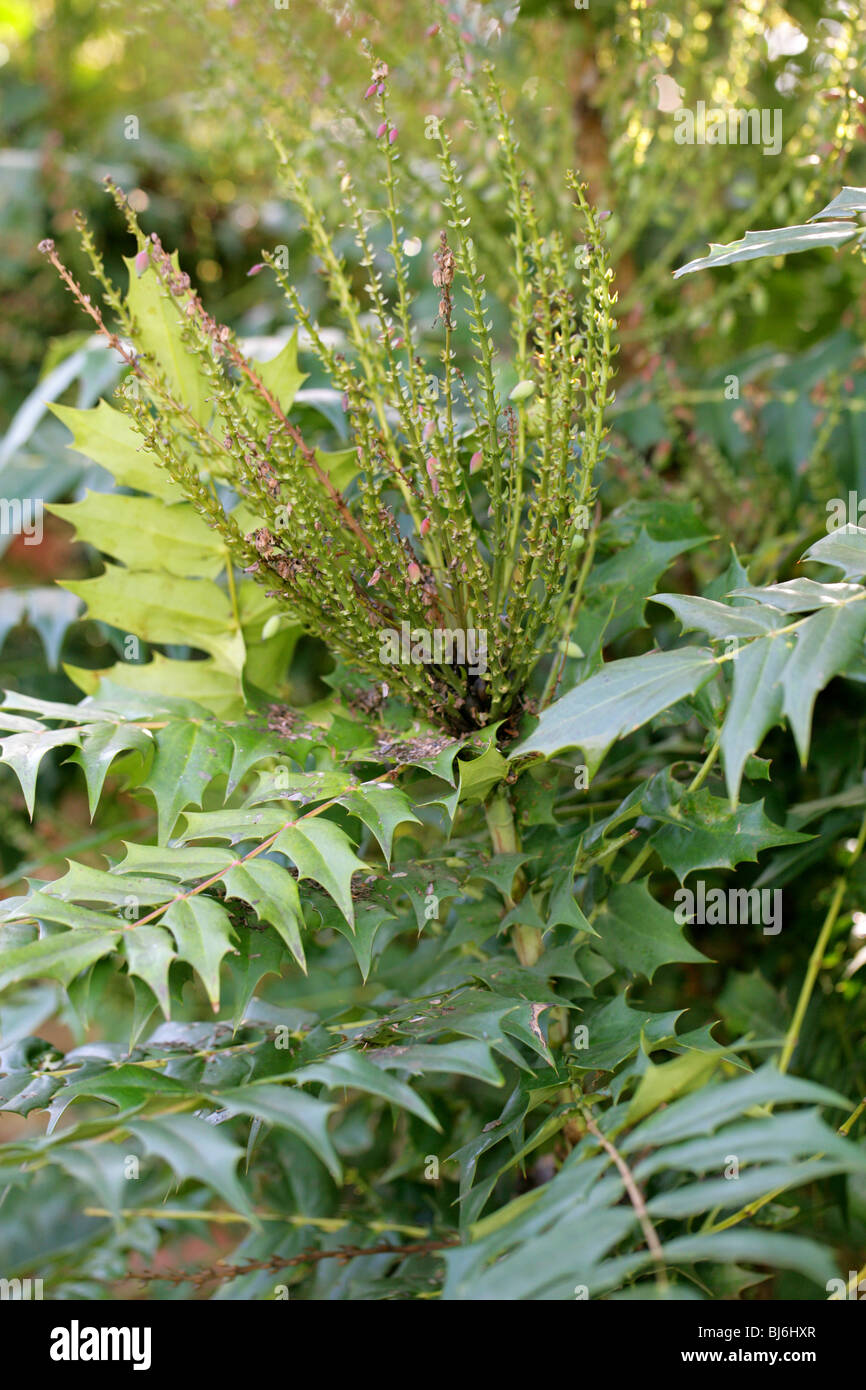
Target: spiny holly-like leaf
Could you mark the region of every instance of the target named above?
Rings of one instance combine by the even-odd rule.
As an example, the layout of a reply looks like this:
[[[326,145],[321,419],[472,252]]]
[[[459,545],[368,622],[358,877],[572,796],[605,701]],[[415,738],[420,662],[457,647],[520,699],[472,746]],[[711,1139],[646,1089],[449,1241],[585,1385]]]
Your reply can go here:
[[[708,959],[688,943],[673,914],[652,898],[645,882],[616,885],[593,924],[601,939],[600,952],[615,965],[631,974],[645,975],[650,981],[658,968],[669,963],[702,962]]]
[[[168,988],[168,975],[171,962],[176,958],[171,935],[163,928],[150,922],[127,930],[124,934],[123,944],[130,974],[137,975],[152,989],[166,1018],[170,1015]]]
[[[222,876],[228,898],[240,899],[251,907],[262,924],[269,923],[274,927],[302,969],[307,970],[301,933],[304,921],[297,882],[286,870],[276,863],[261,856],[255,856],[229,870]]]
[[[87,603],[89,616],[107,623],[123,632],[131,632],[149,642],[187,645],[207,652],[225,672],[240,671],[243,667],[244,645],[241,633],[235,626],[230,603],[224,590],[209,579],[180,579],[163,573],[128,570],[116,565],[106,565],[104,572],[96,578],[78,581],[64,581],[64,586]]]
[[[127,1127],[139,1139],[147,1153],[159,1157],[169,1164],[180,1183],[189,1180],[206,1184],[223,1197],[231,1209],[246,1215],[256,1225],[249,1202],[235,1171],[242,1150],[214,1125],[189,1115],[175,1114],[136,1120]]]
[[[155,732],[156,751],[153,762],[144,783],[153,793],[157,808],[159,844],[164,844],[172,833],[179,815],[188,805],[201,806],[205,790],[215,776],[227,770],[231,753],[229,741],[221,731],[199,723],[175,721]]]
[[[297,1135],[317,1156],[325,1165],[336,1181],[341,1181],[341,1167],[327,1130],[328,1118],[334,1107],[306,1094],[302,1091],[291,1086],[275,1084],[256,1084],[220,1092],[214,1099],[232,1113],[249,1115]]]
[[[205,424],[212,413],[207,382],[194,354],[190,352],[182,336],[178,306],[163,286],[154,268],[149,265],[141,276],[136,272],[134,259],[123,259],[129,273],[127,305],[136,326],[138,348],[159,364],[175,401],[180,405],[188,407],[200,423]],[[178,273],[178,258],[176,252],[171,257],[174,268]]]
[[[336,902],[350,926],[354,926],[354,912],[351,892],[352,874],[366,871],[370,868],[354,854],[349,836],[332,822],[321,816],[303,819],[281,831],[274,844],[275,849],[285,854],[296,865],[300,879],[308,878],[319,884]]]
[[[154,747],[151,732],[130,723],[114,724],[104,722],[83,735],[80,749],[72,752],[69,761],[76,761],[83,769],[87,785],[90,815],[93,819],[103,790],[105,779],[116,757],[134,751],[147,758]]]
[[[859,187],[843,186],[842,191],[808,221],[812,222],[824,219],[833,219],[843,217],[852,217],[861,212],[866,212],[866,189]]]
[[[189,503],[170,507],[159,498],[130,497],[112,493],[87,493],[83,501],[65,505],[53,504],[49,509],[75,528],[77,538],[122,561],[131,570],[163,570],[179,578],[202,577],[214,579],[226,565],[226,555],[218,533],[210,529]]]
[[[408,822],[421,823],[412,810],[408,797],[396,787],[372,783],[366,783],[340,797],[339,804],[356,816],[372,831],[382,850],[386,863],[390,864],[394,832],[399,825]]]
[[[413,1044],[407,1047],[392,1047],[377,1049],[368,1054],[377,1065],[406,1071],[411,1075],[421,1075],[433,1072],[466,1075],[499,1087],[504,1083],[504,1079],[491,1054],[490,1047],[481,1042],[464,1040],[456,1043],[445,1043],[432,1046],[421,1044]]]
[[[46,937],[22,946],[0,949],[0,990],[14,983],[29,979],[55,979],[65,986],[90,965],[116,948],[120,934],[119,926],[114,933],[84,928]]]
[[[763,635],[784,624],[784,618],[772,608],[760,607],[756,605],[736,607],[698,596],[659,593],[652,596],[652,601],[668,607],[679,620],[683,631],[700,630],[717,639],[746,638]]]
[[[583,751],[591,778],[614,741],[635,730],[665,709],[697,691],[714,674],[715,664],[711,651],[699,648],[688,648],[682,650],[656,653],[612,662],[550,706],[542,714],[535,730],[509,752],[512,759],[532,753],[550,757],[567,748],[578,747]]]
[[[720,1054],[689,1051],[667,1062],[656,1064],[650,1061],[631,1102],[626,1117],[628,1123],[635,1123],[651,1112],[678,1096],[697,1089],[715,1072],[720,1064]]]
[[[866,528],[860,528],[855,525],[848,523],[823,537],[809,548],[803,558],[826,564],[842,570],[846,579],[863,579],[866,575]]]
[[[0,741],[0,760],[12,768],[19,780],[28,812],[32,818],[35,799],[36,781],[40,764],[45,755],[52,749],[64,746],[78,746],[84,729],[75,730],[63,729],[56,730],[39,728],[39,731],[15,733]]]
[[[782,677],[783,693],[783,712],[788,719],[804,766],[808,758],[813,711],[818,692],[837,674],[844,671],[862,650],[866,627],[866,592],[861,591],[858,601],[823,609],[813,614],[799,625],[795,650],[787,663]]]
[[[685,792],[679,801],[670,807],[665,816],[667,823],[651,837],[651,843],[664,864],[683,882],[688,873],[698,869],[719,868],[733,869],[739,862],[747,861],[756,862],[758,854],[768,848],[784,844],[804,843],[813,837],[776,826],[765,816],[763,800],[732,809],[727,799],[717,797],[703,787],[695,792]]]
[[[162,878],[103,871],[71,860],[67,872],[59,878],[39,885],[39,898],[55,897],[67,902],[89,903],[93,902],[110,904],[117,908],[125,906],[131,897],[135,904],[157,905],[174,896],[173,884]]]
[[[436,1130],[441,1131],[441,1127],[429,1107],[407,1086],[391,1076],[362,1053],[347,1050],[333,1054],[321,1061],[304,1067],[293,1074],[297,1083],[321,1082],[329,1089],[352,1088],[381,1097],[389,1102],[418,1116]]]
[[[251,364],[256,374],[277,402],[285,415],[289,413],[298,391],[309,374],[301,372],[298,366],[298,339],[296,330],[275,356],[264,362],[254,360]]]
[[[610,558],[594,566],[586,587],[585,606],[605,613],[603,636],[605,642],[609,642],[626,632],[645,625],[643,610],[660,577],[679,555],[703,543],[703,536],[693,534],[688,537],[662,541],[654,539],[642,525],[635,539]],[[578,645],[582,645],[582,631],[579,623],[575,636]]]
[[[67,665],[63,668],[80,690],[89,696],[101,695],[106,686],[114,681],[128,689],[146,695],[169,696],[173,698],[188,697],[196,702],[203,711],[209,711],[221,718],[234,718],[243,713],[244,703],[242,693],[240,664],[224,670],[214,657],[193,661],[168,658],[155,651],[151,660],[144,664],[121,662],[100,671]]]
[[[701,627],[714,638],[737,638],[740,644],[733,656],[733,691],[720,735],[729,795],[736,805],[747,759],[757,750],[769,729],[788,718],[803,763],[807,762],[815,698],[834,676],[844,672],[861,653],[866,632],[866,589],[850,584],[828,585],[802,580],[768,588],[766,605],[755,602],[742,607],[661,594],[657,599],[673,610],[685,627]],[[808,552],[809,557],[837,555],[834,562],[851,574],[857,570],[850,553],[852,548],[866,557],[866,531],[858,539],[842,538],[836,550],[823,551],[824,541],[832,541],[841,532],[825,538]],[[762,598],[762,591],[750,588],[734,592],[736,597]],[[807,609],[814,610],[801,617],[795,615]]]
[[[224,907],[213,899],[199,894],[173,903],[161,919],[161,924],[170,930],[174,938],[178,958],[190,964],[200,977],[214,1010],[218,1010],[220,995],[220,966],[224,957],[232,948],[232,930],[230,918]],[[141,927],[127,935],[134,937]]]
[[[728,1121],[757,1107],[794,1102],[823,1105],[847,1109],[851,1102],[836,1092],[816,1083],[782,1073],[770,1062],[754,1072],[727,1082],[720,1082],[704,1088],[695,1095],[683,1098],[645,1121],[620,1145],[624,1153],[639,1151],[642,1145],[681,1141],[688,1138],[713,1132]]]
[[[285,958],[284,944],[273,929],[264,931],[239,933],[239,945],[237,953],[229,958],[226,970],[234,991],[233,1010],[233,1026],[237,1029],[243,1019],[261,980],[271,974],[278,976]]]
[[[135,429],[129,416],[101,400],[95,409],[82,410],[53,404],[49,408],[72,431],[73,439],[69,446],[107,469],[120,485],[155,495],[169,503],[185,503],[185,495],[152,453],[146,450],[142,436]]]
[[[762,231],[748,231],[739,241],[723,245],[710,243],[710,254],[687,263],[674,272],[674,279],[699,270],[765,257],[772,257],[800,252],[820,247],[837,247],[859,233],[860,229],[850,222],[834,221],[817,226],[808,224]]]
[[[592,1003],[585,1005],[579,1023],[587,1028],[586,1045],[581,1045],[575,1056],[575,1065],[581,1069],[611,1071],[643,1047],[648,1052],[652,1052],[653,1046],[672,1038],[680,1011],[657,1013],[631,1007],[622,993],[602,1004]]]

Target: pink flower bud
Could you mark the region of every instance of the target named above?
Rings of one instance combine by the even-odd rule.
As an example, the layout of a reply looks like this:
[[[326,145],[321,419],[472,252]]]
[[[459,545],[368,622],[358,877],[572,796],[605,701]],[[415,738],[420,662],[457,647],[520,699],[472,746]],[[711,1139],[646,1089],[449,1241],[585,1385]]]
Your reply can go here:
[[[434,421],[429,421],[424,425],[423,438],[426,442],[435,432],[436,426]]]
[[[390,132],[389,137],[389,143],[393,145],[397,139],[398,133],[397,128],[393,127]]]
[[[380,83],[377,87],[377,94],[382,96],[385,92],[385,87],[384,83]]]
[[[480,470],[483,464],[483,454],[477,450],[470,458],[470,474],[473,474]]]
[[[368,582],[367,587],[371,587],[377,583],[381,576],[381,571],[378,567],[373,574]]]
[[[431,522],[429,516],[422,519],[420,526],[420,534],[423,536],[429,533]]]
[[[413,584],[418,582],[421,577],[421,570],[419,565],[414,561],[410,561],[408,568],[408,575],[410,580]]]
[[[426,469],[431,483],[432,492],[435,497],[439,495],[440,486],[436,470],[438,465],[438,461],[435,457],[431,456],[426,465]]]
[[[256,263],[251,267],[247,273],[247,278],[260,274],[266,267],[266,263]]]
[[[149,252],[147,248],[144,248],[136,255],[134,263],[136,272],[139,277],[142,275],[149,265]]]
[[[367,99],[375,93],[377,89],[377,85],[374,81],[368,87],[365,92],[364,97],[365,101]]]
[[[425,38],[431,38],[438,34],[440,26],[437,24],[433,24],[426,29],[425,34]]]
[[[383,121],[378,127],[376,131],[376,137],[380,138],[386,134],[387,130],[387,122]]]

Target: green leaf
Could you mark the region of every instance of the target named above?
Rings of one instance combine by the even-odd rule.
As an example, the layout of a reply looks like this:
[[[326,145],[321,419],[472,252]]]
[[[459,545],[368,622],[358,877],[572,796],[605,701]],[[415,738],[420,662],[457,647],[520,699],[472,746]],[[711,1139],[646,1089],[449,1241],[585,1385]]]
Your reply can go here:
[[[399,825],[408,822],[421,823],[412,810],[408,797],[396,787],[373,783],[364,783],[358,788],[350,791],[339,799],[339,804],[356,816],[372,831],[382,850],[386,863],[390,864],[394,832]]]
[[[710,243],[710,254],[687,263],[674,272],[675,279],[698,270],[737,263],[758,258],[779,256],[827,246],[836,247],[858,234],[861,229],[849,222],[833,221],[820,226],[800,225],[763,231],[748,231],[739,241],[723,245]]]
[[[87,785],[89,809],[92,820],[100,799],[106,777],[115,758],[122,754],[134,751],[147,758],[154,747],[151,732],[130,724],[113,724],[105,723],[94,727],[84,736],[79,750],[71,755],[69,761],[77,761],[83,769]]]
[[[849,523],[825,535],[807,550],[803,558],[829,565],[842,570],[846,579],[863,579],[866,575],[866,530]]]
[[[354,926],[354,911],[351,893],[352,877],[355,872],[369,871],[369,866],[356,857],[347,834],[332,822],[320,816],[306,818],[282,830],[272,848],[285,854],[297,867],[299,879],[308,878],[319,884],[336,902],[350,926]]]
[[[176,957],[171,936],[162,927],[147,923],[128,930],[124,935],[123,944],[130,974],[139,976],[152,989],[166,1018],[170,1017],[170,1008],[168,992],[168,976],[170,964]]]
[[[240,899],[251,907],[262,924],[271,923],[302,969],[307,972],[301,929],[305,926],[297,883],[287,870],[271,860],[257,856],[229,869],[222,877],[228,898]]]
[[[118,663],[101,671],[64,665],[65,672],[86,695],[97,695],[107,683],[114,682],[132,691],[179,697],[188,697],[221,718],[239,717],[244,710],[240,667],[224,671],[212,657],[194,661],[170,659],[155,651],[151,660],[145,664]]]
[[[209,385],[200,369],[195,355],[185,343],[181,330],[181,310],[178,304],[163,287],[155,270],[150,266],[139,276],[136,271],[133,258],[123,260],[129,273],[129,285],[126,298],[127,306],[136,326],[136,347],[159,365],[174,399],[178,404],[188,407],[199,422],[204,425],[210,417]],[[176,273],[178,269],[177,252],[171,257]]]
[[[162,1159],[170,1166],[180,1182],[190,1180],[207,1185],[224,1198],[231,1209],[246,1215],[253,1225],[257,1224],[245,1192],[234,1170],[243,1151],[214,1125],[189,1115],[176,1114],[142,1119],[128,1124],[128,1128],[141,1142],[146,1152]]]
[[[172,904],[162,918],[162,925],[170,930],[175,940],[178,958],[190,964],[200,977],[214,1010],[218,1010],[220,995],[220,965],[226,954],[232,949],[232,928],[230,918],[224,907],[213,899],[198,894]]]
[[[744,638],[763,635],[782,625],[785,620],[775,610],[756,606],[735,607],[705,598],[693,596],[662,593],[652,596],[652,601],[668,607],[680,622],[683,631],[698,630],[705,632],[713,639]],[[755,590],[755,596],[762,592]]]
[[[173,721],[155,732],[156,751],[152,765],[143,783],[153,794],[157,809],[159,844],[165,844],[174,829],[179,815],[188,805],[201,806],[206,788],[216,776],[228,770],[231,754],[230,740],[218,729],[191,721]]]
[[[680,1012],[654,1013],[630,1007],[624,994],[619,994],[601,1006],[594,1003],[586,1006],[580,1018],[580,1024],[586,1027],[588,1046],[579,1048],[575,1055],[575,1065],[584,1070],[612,1071],[629,1057],[634,1055],[642,1045],[648,1051],[652,1050],[651,1044],[671,1039]]]
[[[603,634],[605,643],[645,625],[644,608],[660,577],[679,555],[704,543],[702,535],[694,535],[662,541],[654,539],[642,525],[635,539],[610,558],[593,566],[586,588],[585,604],[606,612]],[[582,628],[578,625],[575,638],[580,644],[583,635]]]
[[[309,375],[300,371],[297,360],[298,350],[298,336],[296,330],[275,356],[264,363],[254,359],[252,365],[256,374],[279,405],[284,414],[288,415],[294,402],[297,392]]]
[[[218,532],[211,530],[189,503],[170,507],[160,498],[125,496],[113,493],[87,492],[84,500],[70,504],[52,504],[48,509],[75,528],[77,538],[122,561],[128,569],[161,570],[181,579],[199,576],[214,579],[226,565],[226,553]]]
[[[508,765],[492,738],[485,750],[480,756],[468,760],[459,758],[456,765],[459,773],[459,802],[467,804],[480,803],[486,799],[493,787],[502,781],[508,770]]]
[[[51,978],[68,987],[72,980],[96,961],[116,948],[121,930],[112,933],[81,928],[40,939],[22,946],[0,951],[0,990],[22,980]]]
[[[645,1116],[675,1097],[694,1090],[703,1085],[722,1062],[719,1054],[690,1051],[670,1061],[657,1065],[650,1061],[629,1107],[626,1118],[628,1124],[636,1123]]]
[[[36,781],[40,764],[44,756],[52,749],[63,746],[79,746],[83,730],[41,729],[37,732],[27,732],[17,733],[0,740],[0,760],[13,769],[20,783],[28,813],[32,817],[34,808]]]
[[[755,641],[738,651],[734,665],[733,691],[721,737],[721,746],[728,788],[732,803],[737,804],[744,767],[749,756],[758,748],[769,729],[782,721],[783,695],[783,673],[795,643],[794,635],[787,635]]]
[[[221,1092],[213,1099],[232,1113],[251,1115],[265,1122],[287,1130],[302,1140],[324,1164],[337,1182],[342,1180],[340,1164],[327,1131],[327,1120],[334,1107],[291,1087],[277,1084],[254,1084]]]
[[[808,760],[812,719],[817,694],[837,674],[843,671],[862,651],[866,625],[866,593],[861,592],[858,601],[823,609],[802,622],[797,629],[796,647],[785,667],[782,677],[784,715],[788,718],[804,768]]]
[[[704,962],[708,958],[688,944],[672,912],[659,905],[650,895],[647,884],[643,882],[616,885],[593,923],[601,940],[598,950],[615,965],[631,974],[645,975],[650,981],[661,966],[671,963]]]
[[[239,672],[243,669],[244,647],[242,635],[236,627],[227,595],[216,583],[206,579],[181,579],[165,574],[128,570],[118,566],[106,565],[104,572],[96,578],[79,581],[63,581],[64,587],[87,603],[89,616],[154,643],[188,645],[210,654],[222,671]]]
[[[420,1075],[433,1073],[462,1074],[498,1086],[504,1084],[504,1080],[486,1044],[472,1040],[463,1040],[459,1042],[433,1045],[416,1044],[371,1050],[368,1055],[378,1066],[406,1070],[411,1075]]]
[[[653,835],[650,842],[665,866],[672,869],[682,883],[688,873],[698,869],[719,868],[733,869],[740,861],[756,862],[758,854],[768,848],[786,844],[804,843],[812,837],[774,825],[765,815],[763,799],[734,809],[725,798],[719,798],[702,788],[695,793],[686,792],[665,816],[667,823]]]
[[[185,494],[160,464],[156,456],[145,448],[143,436],[136,431],[130,418],[104,401],[100,401],[95,409],[82,410],[53,404],[49,408],[72,431],[73,439],[69,446],[107,469],[118,484],[151,494],[169,503],[185,503]]]
[[[509,752],[511,759],[535,752],[549,758],[567,748],[579,747],[583,751],[591,779],[610,747],[616,740],[635,730],[665,709],[697,691],[714,673],[715,663],[711,652],[700,647],[615,660],[557,701],[541,714],[537,728]]]
[[[301,1084],[309,1082],[321,1082],[331,1090],[341,1088],[356,1089],[382,1098],[395,1105],[416,1115],[439,1132],[442,1128],[429,1107],[409,1087],[390,1076],[361,1053],[349,1050],[333,1054],[319,1062],[304,1067],[294,1073],[294,1080]]]
[[[857,214],[866,211],[866,189],[844,185],[841,192],[819,212],[809,219],[811,223],[824,218],[833,219],[843,217],[852,217]]]
[[[676,1101],[641,1124],[619,1145],[624,1153],[640,1151],[643,1146],[682,1141],[691,1137],[714,1132],[722,1125],[756,1107],[794,1102],[825,1105],[847,1109],[853,1108],[849,1100],[824,1086],[782,1073],[770,1062],[756,1071],[732,1080],[703,1087],[699,1092]]]

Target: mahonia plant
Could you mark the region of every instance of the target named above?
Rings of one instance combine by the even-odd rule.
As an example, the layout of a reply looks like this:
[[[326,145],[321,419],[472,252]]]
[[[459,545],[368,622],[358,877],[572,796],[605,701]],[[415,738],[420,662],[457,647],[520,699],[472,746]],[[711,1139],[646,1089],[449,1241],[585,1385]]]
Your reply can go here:
[[[346,169],[339,184],[366,278],[357,291],[298,170],[274,135],[288,192],[301,210],[352,353],[337,352],[311,315],[289,276],[269,253],[258,270],[270,263],[314,352],[344,404],[352,455],[342,470],[353,478],[348,498],[229,328],[215,320],[155,233],[146,238],[121,191],[109,184],[137,242],[136,274],[153,277],[179,327],[178,346],[199,364],[207,391],[195,401],[143,347],[133,307],[109,281],[83,220],[84,245],[122,338],[60,262],[51,242],[41,246],[80,303],[128,365],[134,387],[123,404],[144,444],[222,540],[236,565],[255,576],[291,617],[302,622],[368,676],[382,678],[384,632],[481,633],[486,652],[483,678],[456,660],[397,663],[388,670],[388,685],[420,713],[457,732],[515,718],[523,708],[531,676],[571,602],[572,617],[593,551],[596,475],[606,442],[605,412],[613,397],[615,291],[598,217],[574,173],[567,178],[584,222],[585,242],[575,252],[556,231],[543,236],[495,80],[488,80],[513,220],[515,385],[504,402],[496,370],[486,294],[448,134],[437,120],[430,125],[439,172],[444,221],[433,257],[432,278],[438,297],[439,352],[432,361],[424,355],[410,293],[406,233],[399,214],[399,140],[388,113],[386,64],[375,63],[367,96],[377,104],[375,140],[382,165],[383,217],[389,232],[390,276],[380,270],[370,231],[371,213],[361,205]],[[214,485],[229,486],[261,522],[247,533],[224,507]],[[476,372],[470,381],[456,362],[454,340],[460,331],[471,334]]]
[[[149,809],[153,824],[119,850],[116,824],[99,830],[107,868],[73,859],[57,878],[38,877],[0,909],[0,1106],[20,1115],[48,1111],[47,1132],[25,1131],[0,1147],[3,1210],[14,1269],[43,1269],[52,1289],[101,1297],[134,1276],[150,1285],[222,1288],[215,1296],[491,1299],[738,1296],[772,1269],[829,1292],[839,1231],[783,1199],[807,1182],[862,1179],[866,1158],[850,1136],[865,1110],[825,1083],[850,1087],[845,1050],[823,1054],[820,1078],[795,1076],[829,942],[854,896],[866,829],[848,748],[824,774],[820,796],[800,801],[757,753],[776,725],[789,723],[803,768],[811,761],[814,702],[834,677],[857,677],[866,624],[866,532],[853,526],[822,538],[802,556],[818,575],[757,587],[736,555],[706,594],[655,594],[656,650],[646,650],[644,610],[662,574],[708,538],[690,509],[633,502],[601,519],[597,496],[614,364],[612,279],[599,219],[576,175],[568,181],[585,233],[578,248],[537,212],[496,80],[488,73],[484,118],[496,136],[510,235],[511,369],[503,369],[459,167],[443,124],[429,123],[442,223],[409,228],[386,65],[373,61],[363,116],[382,171],[380,201],[371,209],[345,168],[337,176],[362,275],[349,271],[291,150],[272,134],[287,188],[304,217],[342,339],[320,324],[276,256],[264,253],[341,408],[345,448],[325,451],[331,431],[309,425],[295,338],[264,364],[210,314],[177,263],[111,188],[137,242],[125,298],[110,281],[86,225],[82,238],[114,326],[45,243],[47,256],[127,369],[119,410],[58,411],[79,446],[128,490],[54,508],[119,565],[70,586],[105,624],[165,648],[206,653],[73,674],[87,694],[79,705],[10,692],[0,707],[1,754],[33,812],[41,763],[62,748],[83,771],[92,814],[106,806],[108,776]],[[728,1042],[713,1037],[712,1018],[684,1024],[658,972],[714,969],[670,901],[694,872],[761,896],[763,878],[802,876],[801,914],[830,901],[793,1009],[749,977],[727,1004]],[[305,628],[373,682],[358,700],[338,663],[332,697],[295,710],[274,702],[294,642]],[[383,634],[407,628],[489,631],[490,666],[475,675],[463,659],[383,662]],[[242,1225],[233,1261],[191,1271],[168,1261],[179,1223]],[[411,295],[410,261],[427,239],[436,325]],[[60,1210],[73,1235],[63,1248],[32,1236]],[[58,1016],[75,1035],[65,1053],[37,1031]],[[681,645],[669,616],[707,642]],[[394,687],[401,709],[387,708],[379,683]],[[834,852],[815,868],[813,839]],[[846,1117],[831,1130],[818,1110]]]

